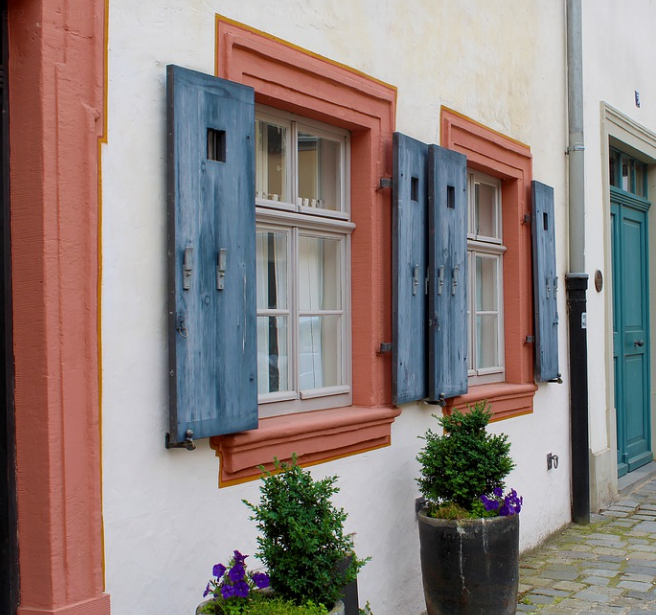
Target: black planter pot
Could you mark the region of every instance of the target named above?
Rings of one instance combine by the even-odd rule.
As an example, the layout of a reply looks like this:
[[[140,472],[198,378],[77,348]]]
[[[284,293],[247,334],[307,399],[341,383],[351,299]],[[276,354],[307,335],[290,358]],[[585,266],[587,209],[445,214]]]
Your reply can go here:
[[[428,615],[510,615],[516,612],[519,575],[519,520],[518,515],[483,519],[472,519],[456,521],[430,518],[423,509],[418,513],[422,577]]]

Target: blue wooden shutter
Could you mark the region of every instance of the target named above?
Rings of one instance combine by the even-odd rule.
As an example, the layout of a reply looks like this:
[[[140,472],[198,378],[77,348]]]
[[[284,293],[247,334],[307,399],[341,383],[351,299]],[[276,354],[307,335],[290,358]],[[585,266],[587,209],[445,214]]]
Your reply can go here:
[[[429,281],[429,309],[428,332],[429,346],[428,391],[429,400],[443,403],[443,399],[465,393],[468,388],[467,335],[467,161],[464,155],[432,144],[429,148],[428,176],[429,231],[428,245]]]
[[[170,441],[177,442],[257,428],[257,373],[255,269],[254,118],[254,93],[252,88],[175,66],[167,68],[168,88],[168,278],[170,406]]]
[[[554,216],[554,188],[533,180],[532,185],[532,200],[533,206],[532,221],[534,292],[536,380],[541,381],[548,381],[559,378],[558,359],[558,326],[557,297],[558,281],[556,269]]]
[[[394,133],[393,190],[393,341],[392,350],[393,360],[392,379],[393,403],[399,404],[427,398],[427,302],[425,281],[427,273],[427,216],[428,180],[427,175],[428,145],[399,133]]]

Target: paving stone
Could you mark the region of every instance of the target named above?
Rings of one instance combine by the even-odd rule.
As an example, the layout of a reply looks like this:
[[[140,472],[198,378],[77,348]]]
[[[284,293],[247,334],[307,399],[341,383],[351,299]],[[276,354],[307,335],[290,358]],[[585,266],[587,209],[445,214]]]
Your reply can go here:
[[[590,576],[582,579],[581,582],[587,585],[601,586],[605,586],[609,585],[610,579],[606,577],[594,576]]]
[[[597,567],[593,568],[585,568],[582,572],[582,574],[592,576],[598,576],[610,578],[618,574],[620,570],[616,569],[605,569],[601,567]]]
[[[635,581],[620,581],[617,585],[618,588],[628,589],[630,590],[637,591],[646,592],[652,589],[652,584],[643,582]]]
[[[572,581],[579,577],[580,575],[579,571],[575,570],[561,570],[548,568],[542,572],[542,576],[550,579],[561,580],[568,580]]]
[[[553,585],[554,588],[560,590],[570,592],[576,592],[580,591],[586,587],[583,583],[571,581],[559,581]]]

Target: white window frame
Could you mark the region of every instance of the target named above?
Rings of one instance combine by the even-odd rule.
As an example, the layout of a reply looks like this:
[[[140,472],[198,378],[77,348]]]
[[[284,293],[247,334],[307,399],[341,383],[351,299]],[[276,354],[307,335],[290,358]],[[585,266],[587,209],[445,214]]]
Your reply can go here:
[[[256,105],[256,118],[286,127],[286,189],[289,196],[287,201],[266,198],[261,194],[256,194],[256,225],[258,230],[284,231],[289,233],[288,258],[288,302],[289,322],[287,343],[291,390],[262,394],[258,396],[260,418],[352,405],[351,366],[350,266],[351,260],[350,239],[355,226],[350,219],[350,135],[348,131],[267,107]],[[298,298],[299,273],[298,268],[299,235],[306,235],[340,240],[339,273],[341,281],[341,310],[320,310],[322,316],[339,315],[342,320],[339,365],[341,365],[341,385],[301,390],[299,384],[299,325],[301,314]],[[308,132],[313,135],[341,142],[339,189],[340,210],[330,210],[304,204],[298,196],[297,163],[297,136],[299,132]],[[260,152],[256,150],[256,174],[262,167],[263,161],[259,160]],[[271,310],[258,310],[258,316],[275,315]]]
[[[505,361],[503,274],[503,258],[506,248],[503,243],[502,192],[500,180],[480,172],[468,170],[468,202],[467,247],[469,292],[468,297],[468,378],[470,386],[505,381]],[[497,336],[498,342],[497,365],[484,368],[477,368],[476,315],[485,313],[476,311],[476,255],[491,257],[496,261],[497,292],[496,303],[498,310],[492,313],[498,314],[498,323]],[[496,199],[495,209],[496,225],[495,234],[491,236],[478,234],[478,229],[474,228],[476,207],[476,186],[482,184],[494,188]]]

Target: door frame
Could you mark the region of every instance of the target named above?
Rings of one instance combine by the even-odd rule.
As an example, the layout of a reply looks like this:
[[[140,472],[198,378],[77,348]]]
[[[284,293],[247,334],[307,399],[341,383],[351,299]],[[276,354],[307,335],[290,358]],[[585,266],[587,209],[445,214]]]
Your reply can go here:
[[[628,403],[622,409],[624,416],[620,417],[620,407],[616,406],[616,419],[618,476],[622,476],[638,468],[652,460],[652,431],[651,427],[652,417],[651,391],[652,387],[651,368],[650,304],[649,297],[649,292],[643,295],[643,308],[646,312],[646,317],[644,323],[644,336],[646,340],[646,350],[644,354],[646,363],[646,381],[645,386],[647,394],[646,398],[647,412],[641,416],[648,449],[638,456],[633,458],[633,462],[640,464],[631,470],[631,460],[627,460],[626,464],[619,460],[620,447],[624,444],[626,423],[628,418]],[[643,237],[645,254],[640,255],[645,257],[645,269],[640,283],[646,286],[647,292],[651,288],[649,258],[650,253],[649,242],[649,212],[651,203],[645,199],[622,191],[610,186],[611,216],[615,205],[619,215],[616,222],[621,225],[627,213],[630,217],[639,216],[644,222]],[[612,237],[611,242],[612,275],[613,281],[612,302],[615,309],[617,297],[625,288],[616,290],[615,285],[618,281],[615,276],[615,272],[620,276],[617,249]],[[626,350],[624,346],[627,333],[622,327],[621,337],[618,341],[620,348],[617,359],[622,359]],[[622,230],[621,226],[615,230],[619,241]],[[624,314],[620,313],[619,318],[624,325]],[[627,363],[623,362],[621,369],[623,370]],[[615,313],[612,321],[615,325]],[[615,347],[612,354],[615,356]],[[627,386],[625,381],[623,387]]]
[[[617,445],[613,351],[613,297],[612,278],[610,181],[608,163],[611,147],[619,149],[649,165],[648,176],[648,194],[656,195],[656,134],[605,102],[600,101],[601,132],[601,154],[599,161],[601,168],[598,198],[603,205],[602,213],[604,226],[603,301],[605,339],[604,343],[605,411],[604,432],[606,436],[605,447],[603,442],[597,442],[595,450],[591,450],[590,480],[591,488],[591,509],[600,509],[608,506],[616,496],[618,491]],[[656,392],[656,379],[653,372],[656,362],[652,360],[650,373],[652,402],[651,433],[656,434],[654,403],[653,397]],[[656,246],[656,223],[649,224],[649,245]],[[650,277],[650,304],[656,302],[656,280]],[[656,332],[656,324],[653,320],[656,315],[656,310],[650,310],[650,329]],[[656,267],[651,266],[650,276],[656,275]]]
[[[9,159],[8,53],[7,0],[0,0],[0,77],[2,84],[0,91],[0,164],[1,168],[0,193],[0,465],[4,470],[0,475],[0,572],[0,612],[15,615],[19,599],[19,573],[16,474],[16,455],[14,389],[13,328],[12,305]]]

